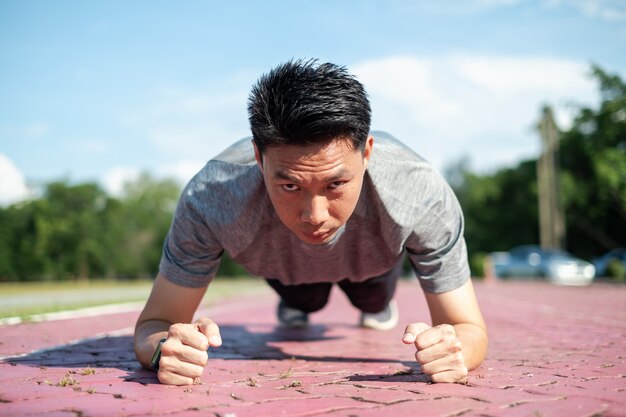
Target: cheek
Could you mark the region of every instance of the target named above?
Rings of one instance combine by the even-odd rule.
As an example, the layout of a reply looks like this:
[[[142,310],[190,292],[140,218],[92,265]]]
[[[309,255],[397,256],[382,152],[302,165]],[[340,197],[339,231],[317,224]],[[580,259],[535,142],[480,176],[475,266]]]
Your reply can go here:
[[[332,218],[333,217],[342,221],[342,223],[346,221],[352,214],[355,208],[359,198],[359,191],[352,190],[345,193],[336,199],[332,200],[331,207],[330,206]]]
[[[291,223],[291,220],[297,216],[297,202],[293,199],[286,198],[278,193],[269,193],[270,199],[279,218],[285,223]]]

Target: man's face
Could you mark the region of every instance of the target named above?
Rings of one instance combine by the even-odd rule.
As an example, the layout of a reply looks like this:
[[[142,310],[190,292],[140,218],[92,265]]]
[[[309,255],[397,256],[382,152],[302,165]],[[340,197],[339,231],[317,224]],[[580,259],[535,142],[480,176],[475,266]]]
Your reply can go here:
[[[319,245],[329,242],[354,211],[360,195],[365,172],[372,150],[373,138],[369,136],[364,152],[359,149],[354,149],[350,139],[339,138],[326,143],[305,146],[289,145],[272,146],[266,149],[261,157],[255,145],[255,155],[263,176],[270,199],[281,221],[300,239],[308,244]]]

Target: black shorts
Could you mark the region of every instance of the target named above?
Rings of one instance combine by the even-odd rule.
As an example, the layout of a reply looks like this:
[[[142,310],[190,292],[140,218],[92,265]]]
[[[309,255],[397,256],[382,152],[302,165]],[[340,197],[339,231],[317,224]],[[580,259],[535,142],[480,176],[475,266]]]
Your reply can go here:
[[[338,282],[337,284],[347,296],[351,303],[362,312],[371,313],[377,313],[385,309],[393,297],[398,279],[403,271],[403,257],[389,272],[379,276],[370,278],[362,282],[352,282],[346,279]],[[322,309],[327,303],[333,283],[320,283],[293,285],[284,285],[279,280],[267,278],[267,282],[279,295],[287,306],[310,313]]]

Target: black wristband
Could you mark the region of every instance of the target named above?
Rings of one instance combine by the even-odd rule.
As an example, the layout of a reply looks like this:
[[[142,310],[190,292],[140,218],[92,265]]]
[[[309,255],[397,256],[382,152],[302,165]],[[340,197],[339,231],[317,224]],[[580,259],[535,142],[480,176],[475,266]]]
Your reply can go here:
[[[159,364],[161,356],[161,348],[163,344],[167,339],[166,338],[162,338],[159,342],[153,355],[151,361],[151,365],[152,369],[157,370],[159,369]]]

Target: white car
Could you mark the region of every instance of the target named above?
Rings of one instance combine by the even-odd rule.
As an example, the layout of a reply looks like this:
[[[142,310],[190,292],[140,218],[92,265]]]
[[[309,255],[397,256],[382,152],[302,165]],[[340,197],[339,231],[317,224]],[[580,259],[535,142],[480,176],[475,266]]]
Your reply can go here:
[[[514,277],[524,279],[543,278],[552,283],[563,285],[589,285],[595,277],[595,269],[594,265],[584,260],[575,257],[567,252],[553,249],[544,249],[535,245],[525,245],[514,248],[508,252],[495,252],[490,255],[493,264],[495,275],[499,278],[505,279]]]

